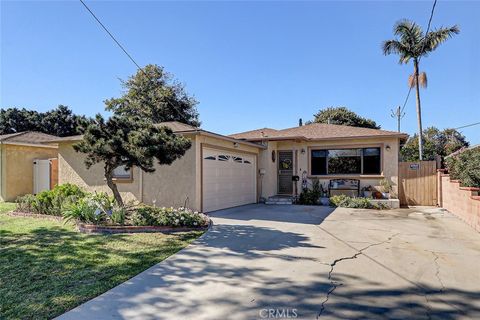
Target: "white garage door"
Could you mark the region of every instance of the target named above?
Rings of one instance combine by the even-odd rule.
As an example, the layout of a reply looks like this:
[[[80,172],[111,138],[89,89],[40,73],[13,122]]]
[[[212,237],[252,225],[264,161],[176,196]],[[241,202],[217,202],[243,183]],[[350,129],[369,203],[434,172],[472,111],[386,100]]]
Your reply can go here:
[[[229,152],[220,150],[203,148],[203,181],[202,185],[203,195],[203,211],[207,212],[256,202],[256,158],[252,155],[239,152]]]

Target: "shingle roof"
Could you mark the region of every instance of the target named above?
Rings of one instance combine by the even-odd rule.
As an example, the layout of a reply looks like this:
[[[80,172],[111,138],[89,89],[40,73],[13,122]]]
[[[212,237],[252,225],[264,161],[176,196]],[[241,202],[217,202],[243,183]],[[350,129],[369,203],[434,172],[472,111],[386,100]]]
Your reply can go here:
[[[360,138],[392,136],[406,138],[407,134],[391,131],[349,126],[317,123],[314,123],[305,125],[281,130],[270,129],[268,128],[244,132],[230,135],[231,138],[242,139],[253,141],[262,140],[280,140],[293,139],[316,140],[322,140],[346,138]]]
[[[156,124],[159,126],[165,126],[169,128],[174,132],[191,132],[199,130],[199,129],[189,125],[176,121],[172,121],[168,122],[163,122]],[[82,140],[83,136],[84,135],[75,135],[77,136],[61,137],[52,137],[55,138],[50,141],[51,142],[62,142],[77,141]]]
[[[279,131],[279,130],[274,129],[270,128],[261,128],[263,129],[258,129],[230,135],[229,136],[233,138],[244,139],[248,140],[249,139],[255,139],[261,137],[266,138],[277,135]]]
[[[15,133],[10,134],[0,135],[0,142],[17,143],[40,144],[42,144],[50,142],[54,139],[58,138],[58,137],[40,132],[30,131],[23,132]]]
[[[157,125],[160,126],[165,126],[169,128],[174,132],[180,132],[195,131],[200,129],[187,124],[186,124],[176,121],[170,121],[168,122],[162,122]]]

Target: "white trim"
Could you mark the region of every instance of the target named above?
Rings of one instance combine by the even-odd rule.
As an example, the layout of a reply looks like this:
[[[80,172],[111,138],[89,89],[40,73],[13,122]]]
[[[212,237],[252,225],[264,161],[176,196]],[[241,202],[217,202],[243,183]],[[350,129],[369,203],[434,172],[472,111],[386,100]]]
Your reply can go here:
[[[11,142],[5,141],[7,142],[0,142],[1,144],[8,145],[14,145],[27,146],[34,147],[45,148],[58,149],[58,146],[38,144],[27,143],[17,142]]]

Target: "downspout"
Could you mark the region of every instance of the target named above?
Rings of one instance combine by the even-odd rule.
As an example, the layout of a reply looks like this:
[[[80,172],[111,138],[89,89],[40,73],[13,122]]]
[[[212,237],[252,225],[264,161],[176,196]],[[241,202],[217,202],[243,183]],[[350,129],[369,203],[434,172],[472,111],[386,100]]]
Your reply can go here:
[[[143,171],[140,167],[139,170],[139,202],[143,203]]]
[[[0,142],[0,196],[1,200],[5,200],[3,196],[4,191],[3,186],[3,168],[4,164],[3,157],[3,142]]]

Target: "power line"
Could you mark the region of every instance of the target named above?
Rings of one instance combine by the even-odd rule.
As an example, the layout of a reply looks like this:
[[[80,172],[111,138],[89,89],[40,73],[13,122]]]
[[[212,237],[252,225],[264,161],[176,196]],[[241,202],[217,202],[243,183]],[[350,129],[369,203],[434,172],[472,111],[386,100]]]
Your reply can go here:
[[[480,122],[475,122],[477,123],[474,123],[458,127],[457,128],[453,128],[453,130],[456,130],[464,128],[473,126],[478,125],[480,125]]]
[[[430,29],[435,9],[437,2],[437,0],[434,0],[434,2],[431,11],[430,16],[425,34],[424,35],[424,39],[422,48],[422,52],[425,46],[425,40],[427,36]],[[402,108],[401,113],[403,113],[409,98],[412,88],[413,87],[410,87],[407,94],[404,104]],[[421,55],[418,59],[419,63],[422,57]]]
[[[118,46],[127,56],[144,75],[150,80],[152,80],[150,77],[140,66],[127,51],[100,20],[86,4],[83,0],[79,0],[86,9],[93,17],[104,30]],[[178,106],[172,105],[173,108],[177,111],[178,115],[182,117],[185,122],[188,123],[190,122],[177,107]]]
[[[92,11],[85,3],[83,0],[79,0],[83,5],[86,9],[94,18],[107,33],[112,39],[121,49],[136,66],[137,68],[141,70],[145,73],[141,67],[139,65],[133,58],[112,34],[106,27],[97,17]]]

